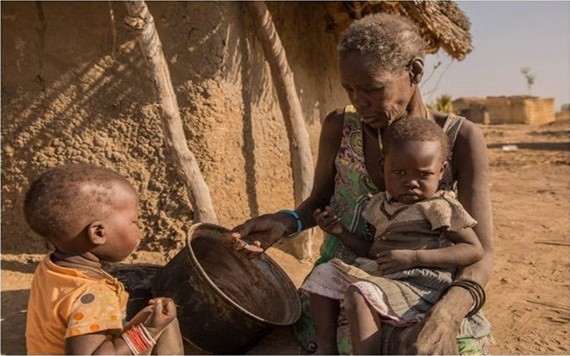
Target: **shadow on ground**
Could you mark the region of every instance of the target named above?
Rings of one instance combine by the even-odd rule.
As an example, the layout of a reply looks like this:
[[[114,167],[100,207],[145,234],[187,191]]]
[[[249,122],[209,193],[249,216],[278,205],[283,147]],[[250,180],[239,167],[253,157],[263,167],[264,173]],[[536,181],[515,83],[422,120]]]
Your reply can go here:
[[[29,289],[24,290],[2,291],[1,296],[2,303],[1,308],[1,312],[2,316],[0,330],[1,328],[1,353],[5,355],[21,355],[26,354],[25,343],[25,332],[27,305]]]
[[[26,262],[26,263],[18,261],[3,261],[5,260],[1,261],[1,269],[3,270],[7,270],[17,272],[33,274],[39,262]]]
[[[501,148],[504,146],[510,146],[515,145],[519,149],[541,150],[552,151],[570,151],[570,142],[519,142],[515,143],[500,143],[488,144],[486,147],[490,149]]]

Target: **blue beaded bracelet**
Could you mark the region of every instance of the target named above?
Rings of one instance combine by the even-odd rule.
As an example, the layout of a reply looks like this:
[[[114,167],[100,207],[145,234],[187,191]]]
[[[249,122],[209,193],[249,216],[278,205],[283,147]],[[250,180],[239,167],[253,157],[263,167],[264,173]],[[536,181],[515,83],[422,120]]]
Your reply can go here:
[[[301,220],[299,215],[296,211],[292,210],[284,209],[279,211],[279,213],[283,213],[288,215],[292,217],[295,221],[297,228],[296,232],[288,236],[287,237],[287,238],[291,238],[299,234],[303,229],[302,221]]]

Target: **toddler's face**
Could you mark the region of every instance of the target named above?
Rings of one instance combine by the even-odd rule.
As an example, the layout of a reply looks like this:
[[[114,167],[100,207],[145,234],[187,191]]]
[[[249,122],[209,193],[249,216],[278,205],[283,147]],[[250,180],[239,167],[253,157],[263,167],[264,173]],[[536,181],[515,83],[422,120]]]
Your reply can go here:
[[[439,142],[431,141],[412,141],[393,145],[389,151],[385,158],[384,169],[386,188],[389,194],[401,203],[410,204],[423,200],[432,196],[437,190],[445,168],[445,163],[441,156],[441,148]]]
[[[118,262],[123,260],[131,254],[137,247],[140,241],[140,224],[138,218],[138,213],[139,199],[137,193],[131,188],[122,184],[115,184],[113,188],[113,195],[110,205],[110,211],[103,221],[105,226],[107,239],[104,245],[98,247],[97,256],[103,260],[111,262]]]

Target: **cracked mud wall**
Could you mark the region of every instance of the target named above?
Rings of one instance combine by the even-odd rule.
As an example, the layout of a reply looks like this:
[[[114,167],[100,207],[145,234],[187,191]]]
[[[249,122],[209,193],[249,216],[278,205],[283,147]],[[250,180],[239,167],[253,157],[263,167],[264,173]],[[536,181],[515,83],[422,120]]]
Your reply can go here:
[[[32,179],[48,167],[65,162],[90,162],[111,168],[126,176],[141,193],[141,218],[145,225],[142,249],[173,254],[182,246],[187,228],[192,222],[191,205],[164,146],[161,123],[154,105],[155,98],[146,67],[137,44],[121,22],[127,12],[121,2],[2,2],[2,253],[44,253],[49,247],[26,226],[21,210],[24,192]],[[148,6],[154,17],[177,96],[189,148],[194,152],[211,194],[220,224],[230,227],[252,216],[292,206],[293,202],[288,138],[273,88],[269,69],[243,6],[237,2],[149,2]],[[338,83],[334,36],[325,32],[326,14],[320,3],[268,3],[291,64],[316,158],[320,120],[329,111],[348,102]]]

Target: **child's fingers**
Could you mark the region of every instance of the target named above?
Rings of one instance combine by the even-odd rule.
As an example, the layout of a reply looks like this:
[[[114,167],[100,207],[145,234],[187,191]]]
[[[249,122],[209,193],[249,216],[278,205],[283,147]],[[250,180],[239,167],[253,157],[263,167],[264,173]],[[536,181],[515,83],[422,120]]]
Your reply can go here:
[[[331,218],[330,217],[329,213],[325,212],[322,212],[319,216],[319,218],[325,221],[327,221]]]
[[[313,213],[313,217],[317,220],[319,217],[321,213],[321,209],[316,209]]]
[[[379,263],[379,267],[383,274],[389,274],[397,272],[401,270],[401,266],[397,263],[393,261],[383,261],[385,262]]]
[[[331,229],[335,227],[337,225],[333,222],[335,221],[328,221],[326,224],[327,229]]]
[[[164,304],[163,299],[163,298],[158,297],[160,298],[154,298],[152,301],[152,305],[154,305],[154,309],[153,312],[162,312]]]
[[[329,217],[325,220],[325,224],[329,227],[335,227],[340,223],[340,219],[336,216],[331,216],[333,217]]]
[[[160,297],[158,301],[156,303],[155,308],[157,312],[163,315],[168,317],[177,315],[176,314],[176,306],[174,302],[171,298],[164,297]]]
[[[176,315],[176,308],[175,304],[173,300],[169,298],[164,298],[164,303],[162,313],[168,316],[175,315]]]

